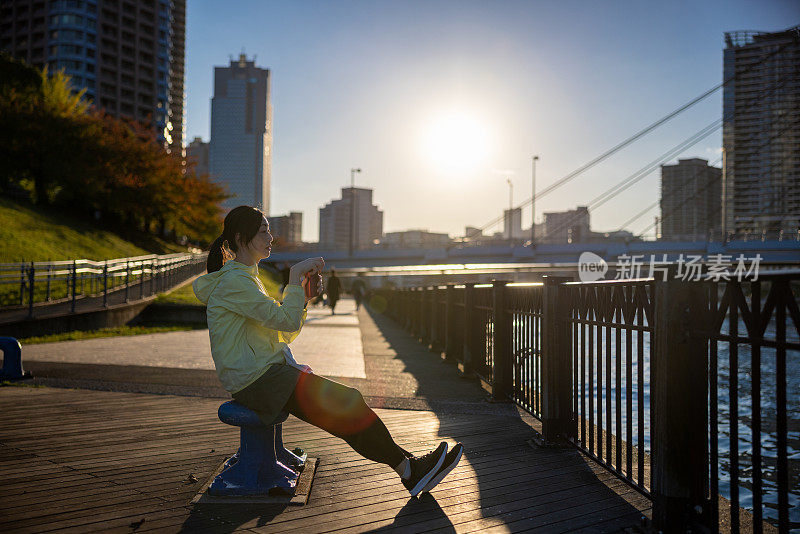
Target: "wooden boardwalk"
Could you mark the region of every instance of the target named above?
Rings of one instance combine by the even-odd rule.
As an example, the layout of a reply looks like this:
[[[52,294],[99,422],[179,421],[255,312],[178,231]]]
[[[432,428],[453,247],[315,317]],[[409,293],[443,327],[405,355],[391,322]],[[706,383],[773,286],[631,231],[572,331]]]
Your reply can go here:
[[[460,464],[430,495],[411,500],[392,470],[364,460],[341,441],[291,417],[283,427],[287,444],[300,446],[321,459],[307,506],[237,504],[188,506],[188,502],[212,471],[238,447],[238,429],[221,424],[215,415],[220,399],[50,388],[2,387],[0,391],[0,532],[180,531],[187,532],[359,532],[381,530],[405,532],[541,531],[554,532],[612,532],[638,523],[642,514],[649,515],[649,501],[575,451],[537,450],[525,442],[531,437],[531,421],[524,416],[460,415],[408,410],[377,410],[399,443],[413,452],[426,451],[441,440],[463,442],[467,450]]]

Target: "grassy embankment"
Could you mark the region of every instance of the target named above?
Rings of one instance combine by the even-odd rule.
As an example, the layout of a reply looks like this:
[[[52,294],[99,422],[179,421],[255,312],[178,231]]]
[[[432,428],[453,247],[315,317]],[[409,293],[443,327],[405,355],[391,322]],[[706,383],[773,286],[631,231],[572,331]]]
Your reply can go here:
[[[0,263],[12,263],[24,261],[39,261],[85,259],[97,261],[158,253],[180,252],[186,250],[179,246],[150,236],[139,236],[136,244],[109,231],[99,229],[86,222],[62,214],[52,213],[34,206],[15,203],[5,199],[0,199],[0,255]],[[134,335],[201,328],[205,325],[178,324],[162,325],[123,326],[87,332],[77,331],[53,335],[28,338],[19,341],[27,344],[128,335]],[[157,297],[156,303],[163,304],[202,305],[194,295],[191,285],[187,285]],[[0,288],[0,304],[12,304],[18,301],[19,284],[2,284]],[[267,272],[261,271],[260,277],[270,295],[278,296],[280,284]],[[55,299],[66,295],[66,286],[54,281],[51,285],[51,293]],[[37,301],[45,298],[39,298],[37,282]]]
[[[34,206],[19,204],[0,198],[0,241],[3,245],[0,249],[0,263],[9,263],[25,261],[51,261],[81,259],[88,259],[96,261],[157,253],[181,252],[186,248],[152,237],[142,237],[138,245],[111,232],[99,229],[86,222],[52,211],[48,211]]]
[[[148,235],[136,235],[133,241],[106,230],[100,229],[88,222],[53,210],[48,210],[27,204],[19,204],[0,198],[0,263],[12,263],[38,261],[65,261],[80,259],[98,261],[137,256],[185,251],[185,248]],[[3,270],[4,283],[0,285],[0,307],[19,304],[20,293],[19,270]],[[66,276],[53,277],[49,285],[49,297],[54,300],[68,297],[68,288]],[[78,291],[91,293],[100,289],[97,280],[79,275]],[[48,284],[39,282],[41,278],[37,277],[34,298],[35,302],[46,301]],[[111,279],[111,287],[122,283],[122,278]],[[26,294],[23,302],[27,302]]]

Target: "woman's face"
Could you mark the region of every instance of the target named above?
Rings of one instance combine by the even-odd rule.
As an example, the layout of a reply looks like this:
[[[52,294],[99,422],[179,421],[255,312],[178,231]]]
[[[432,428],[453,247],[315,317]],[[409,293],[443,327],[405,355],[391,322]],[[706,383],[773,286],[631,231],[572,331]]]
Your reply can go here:
[[[269,225],[266,219],[264,218],[255,236],[247,246],[246,248],[250,255],[255,259],[260,259],[269,258],[271,251],[271,246],[273,239],[269,231]]]

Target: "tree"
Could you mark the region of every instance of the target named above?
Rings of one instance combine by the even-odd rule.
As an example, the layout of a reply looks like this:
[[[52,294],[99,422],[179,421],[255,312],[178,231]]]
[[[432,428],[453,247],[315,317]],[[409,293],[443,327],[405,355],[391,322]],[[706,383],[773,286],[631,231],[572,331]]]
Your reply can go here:
[[[70,78],[61,72],[38,71],[3,53],[0,60],[0,189],[30,185],[32,200],[38,204],[55,205],[90,214],[100,213],[104,224],[127,230],[134,228],[151,233],[187,235],[191,240],[208,242],[214,238],[221,222],[221,201],[228,197],[222,188],[205,177],[197,177],[191,165],[186,169],[180,156],[166,153],[156,142],[154,133],[149,126],[133,121],[120,120],[90,106],[83,98],[83,91],[72,92]]]

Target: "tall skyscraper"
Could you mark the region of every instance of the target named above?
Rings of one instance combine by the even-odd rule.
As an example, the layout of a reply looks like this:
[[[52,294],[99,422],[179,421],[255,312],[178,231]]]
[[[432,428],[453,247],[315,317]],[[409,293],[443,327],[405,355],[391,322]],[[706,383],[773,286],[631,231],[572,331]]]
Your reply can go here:
[[[335,250],[348,250],[350,241],[351,213],[353,217],[353,241],[355,250],[371,247],[375,239],[382,238],[383,212],[378,207],[372,204],[372,190],[364,188],[354,188],[346,187],[341,190],[342,198],[334,200],[319,209],[319,247]],[[351,200],[353,201],[354,211],[351,211]]]
[[[262,209],[268,216],[270,208],[271,161],[272,151],[272,110],[270,102],[270,70],[256,67],[254,61],[247,60],[245,54],[241,54],[237,60],[231,60],[229,67],[214,67],[214,91],[211,114],[211,135],[209,151],[210,174],[213,180],[226,186],[232,197],[225,201],[223,207],[230,209],[239,205],[249,205]]]
[[[209,173],[209,143],[203,141],[201,137],[196,137],[186,146],[186,154],[187,160],[194,163],[197,176],[208,175]]]
[[[86,97],[113,116],[131,118],[152,126],[160,143],[168,150],[182,154],[185,133],[184,102],[185,13],[187,0],[51,0],[4,0],[0,9],[0,48],[40,68],[47,66],[50,71],[63,69],[71,78],[75,90],[86,88]]]
[[[721,188],[721,169],[709,165],[706,159],[694,158],[690,159],[680,159],[677,164],[661,166],[661,235],[662,239],[685,240],[705,239],[720,229]]]
[[[724,80],[733,80],[725,84],[723,91],[724,122],[723,127],[724,161],[722,223],[726,233],[765,232],[787,231],[795,234],[800,228],[800,114],[800,77],[797,70],[800,63],[800,26],[781,32],[731,32],[725,34]]]

